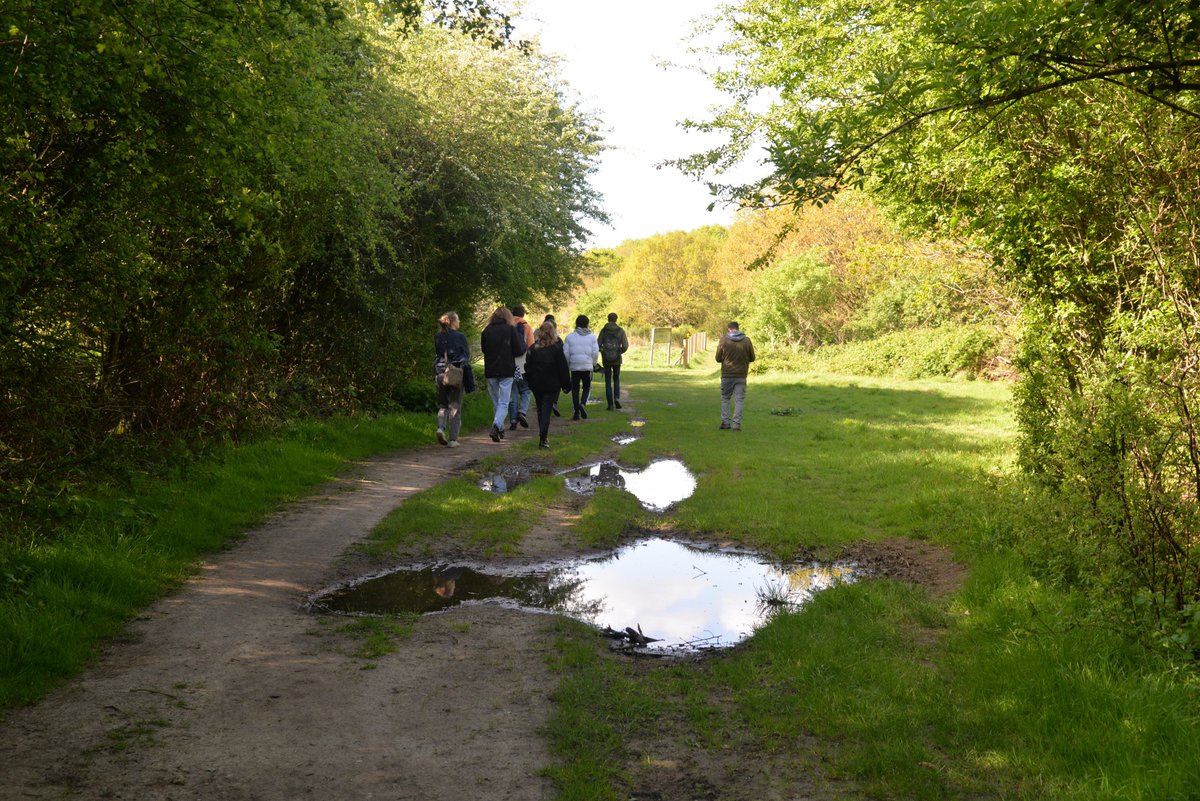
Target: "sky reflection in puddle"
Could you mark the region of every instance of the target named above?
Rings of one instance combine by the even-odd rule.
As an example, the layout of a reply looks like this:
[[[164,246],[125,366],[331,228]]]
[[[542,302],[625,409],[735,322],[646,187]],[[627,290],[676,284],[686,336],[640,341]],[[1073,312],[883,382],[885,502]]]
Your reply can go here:
[[[779,605],[796,606],[808,600],[814,593],[840,582],[854,579],[853,565],[808,563],[778,566],[750,553],[704,549],[663,539],[649,539],[621,548],[609,557],[547,564],[519,573],[502,573],[483,566],[441,565],[396,571],[329,594],[313,603],[315,608],[354,613],[435,612],[463,603],[500,602],[525,608],[565,614],[598,627],[619,630],[639,627],[646,637],[660,640],[649,645],[649,650],[671,652],[730,647],[751,634]]]
[[[652,462],[642,471],[622,469],[617,463],[609,461],[592,466],[585,475],[570,475],[565,480],[566,486],[574,492],[585,495],[591,495],[597,486],[605,486],[623,489],[633,494],[646,509],[653,511],[664,511],[672,505],[691,496],[696,488],[696,478],[679,460],[668,459]]]

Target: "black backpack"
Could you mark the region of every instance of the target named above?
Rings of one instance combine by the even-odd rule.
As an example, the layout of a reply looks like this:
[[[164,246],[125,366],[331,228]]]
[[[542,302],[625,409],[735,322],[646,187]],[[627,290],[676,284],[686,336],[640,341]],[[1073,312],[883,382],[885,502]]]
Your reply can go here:
[[[619,335],[614,332],[603,332],[599,341],[599,345],[602,356],[606,361],[613,362],[620,358],[622,353]]]

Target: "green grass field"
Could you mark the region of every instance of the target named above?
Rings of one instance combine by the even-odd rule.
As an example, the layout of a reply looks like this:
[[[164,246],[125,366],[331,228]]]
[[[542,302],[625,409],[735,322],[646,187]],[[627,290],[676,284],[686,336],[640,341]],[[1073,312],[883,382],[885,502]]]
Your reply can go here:
[[[1200,784],[1200,685],[1193,670],[1165,664],[1089,616],[1084,595],[1045,578],[1025,558],[1053,510],[1039,508],[1012,464],[1015,434],[1005,385],[978,382],[905,381],[794,374],[751,376],[743,431],[720,431],[716,373],[700,363],[693,370],[630,369],[624,377],[643,435],[619,454],[632,467],[668,455],[680,458],[698,477],[697,493],[662,517],[643,512],[623,491],[600,491],[589,501],[573,531],[583,544],[613,543],[632,525],[737,541],[784,557],[811,551],[830,555],[859,540],[913,538],[940,545],[969,568],[964,586],[943,597],[891,580],[868,580],[823,592],[801,611],[778,615],[743,647],[702,661],[652,666],[609,655],[598,637],[565,620],[547,657],[559,676],[556,712],[547,729],[557,759],[549,772],[564,799],[622,799],[684,758],[719,787],[790,797],[913,799],[1193,799]],[[299,426],[253,445],[226,449],[165,475],[79,494],[69,515],[28,542],[4,541],[0,561],[0,709],[32,701],[85,665],[99,642],[120,632],[123,621],[188,575],[199,556],[226,545],[285,500],[302,495],[360,456],[432,442],[432,415],[401,415]],[[450,481],[405,504],[376,533],[371,548],[435,546],[453,506],[455,531],[470,530],[477,544],[501,554],[519,548],[520,524],[564,491],[561,480],[546,476],[502,497],[481,494],[467,479]],[[630,430],[628,413],[600,411],[553,435],[551,456],[562,466],[581,463],[612,446],[612,434]],[[468,404],[469,425],[483,426],[487,403]],[[531,438],[507,454],[517,460],[537,450]]]

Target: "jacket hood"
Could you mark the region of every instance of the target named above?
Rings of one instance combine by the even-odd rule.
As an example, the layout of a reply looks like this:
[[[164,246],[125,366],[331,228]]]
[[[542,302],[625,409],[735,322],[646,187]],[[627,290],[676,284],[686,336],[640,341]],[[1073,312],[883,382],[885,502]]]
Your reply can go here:
[[[743,340],[747,338],[745,334],[739,330],[738,330],[727,333],[727,338],[731,341],[739,341]]]

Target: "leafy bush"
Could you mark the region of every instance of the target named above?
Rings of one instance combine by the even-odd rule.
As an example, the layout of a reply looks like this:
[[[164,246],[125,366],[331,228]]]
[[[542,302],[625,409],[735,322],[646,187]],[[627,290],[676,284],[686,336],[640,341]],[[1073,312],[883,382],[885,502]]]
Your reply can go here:
[[[891,333],[873,339],[821,347],[811,351],[783,348],[766,349],[753,366],[756,373],[777,369],[883,376],[903,378],[950,377],[989,377],[992,365],[1001,358],[1005,347],[1005,338],[997,328],[983,325],[947,325],[936,328],[909,329]]]

